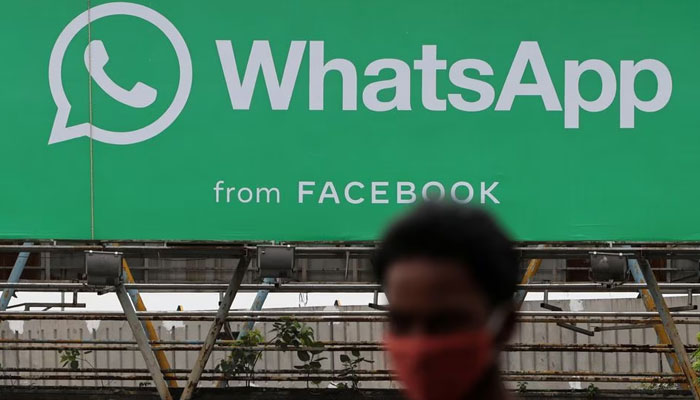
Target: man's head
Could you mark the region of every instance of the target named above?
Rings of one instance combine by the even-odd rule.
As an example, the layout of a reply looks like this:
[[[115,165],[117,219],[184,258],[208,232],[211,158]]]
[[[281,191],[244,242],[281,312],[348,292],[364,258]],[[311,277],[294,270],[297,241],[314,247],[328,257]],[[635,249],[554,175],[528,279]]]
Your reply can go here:
[[[490,216],[481,210],[452,204],[426,203],[392,225],[387,232],[375,257],[375,268],[389,300],[393,317],[398,317],[391,323],[397,334],[433,334],[450,333],[462,329],[469,329],[483,325],[496,307],[506,307],[510,304],[518,279],[518,259],[507,236]]]
[[[389,301],[390,313],[390,326],[388,346],[398,372],[414,399],[432,399],[438,391],[444,399],[467,390],[473,390],[474,386],[495,363],[495,354],[500,346],[508,337],[512,328],[513,316],[512,299],[518,277],[518,259],[508,238],[492,218],[481,210],[452,204],[426,203],[396,222],[388,230],[374,259],[376,271]]]

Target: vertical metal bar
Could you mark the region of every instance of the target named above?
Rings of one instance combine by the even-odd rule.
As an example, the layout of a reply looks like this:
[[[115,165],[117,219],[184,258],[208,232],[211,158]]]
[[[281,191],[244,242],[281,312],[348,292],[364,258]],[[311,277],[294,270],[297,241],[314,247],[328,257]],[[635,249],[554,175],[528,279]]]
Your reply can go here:
[[[130,289],[128,293],[136,310],[139,311],[148,311],[137,289]],[[143,319],[142,324],[148,336],[148,339],[152,341],[158,341],[159,339],[158,335],[152,321]],[[161,370],[170,370],[171,368],[165,352],[161,350],[155,350],[155,355]],[[135,283],[133,276],[125,258],[122,261],[122,266],[125,273],[125,279],[126,283]],[[178,387],[177,381],[174,379],[169,379],[167,382],[170,387]],[[174,373],[167,373],[166,377],[174,377]],[[158,344],[153,346],[157,348]]]
[[[250,308],[251,311],[261,311],[268,295],[270,291],[266,290],[259,290],[256,294],[256,296]],[[255,321],[247,321],[242,327],[238,335],[238,339],[240,339],[253,329]],[[264,284],[273,284],[276,282],[275,278],[264,278],[263,281]]]
[[[645,284],[647,283],[638,261],[631,258],[628,262],[628,267],[633,278],[636,283]],[[657,312],[654,300],[647,289],[640,290],[640,295],[647,311]],[[663,344],[671,344],[671,341],[664,328],[660,323],[653,326],[657,336],[658,343]],[[667,362],[674,373],[683,373],[676,354],[672,353],[666,353]]]
[[[131,329],[140,351],[144,359],[147,368],[154,382],[161,399],[162,400],[173,400],[165,380],[152,349],[149,344],[147,336],[141,323],[137,316],[125,287],[121,284],[116,287],[116,294],[126,316],[127,321]]]
[[[31,253],[28,252],[20,252],[18,255],[14,265],[7,282],[10,283],[14,283],[18,282],[26,265],[28,259]],[[0,311],[4,311],[6,310],[13,295],[15,291],[14,289],[5,289],[0,297]],[[22,245],[28,247],[33,245],[31,242],[26,242]]]
[[[650,264],[646,259],[640,257],[638,265],[647,284],[649,294],[654,302],[664,329],[674,349],[675,354],[682,370],[688,381],[688,385],[692,393],[695,400],[700,400],[700,383],[694,370],[671,314],[660,290]]]
[[[225,321],[236,294],[244,278],[248,268],[249,258],[245,253],[241,258],[235,271],[232,276],[224,296],[220,303],[215,319],[210,328],[190,374],[186,385],[179,400],[189,400],[191,399],[207,362],[213,350],[216,339]]]

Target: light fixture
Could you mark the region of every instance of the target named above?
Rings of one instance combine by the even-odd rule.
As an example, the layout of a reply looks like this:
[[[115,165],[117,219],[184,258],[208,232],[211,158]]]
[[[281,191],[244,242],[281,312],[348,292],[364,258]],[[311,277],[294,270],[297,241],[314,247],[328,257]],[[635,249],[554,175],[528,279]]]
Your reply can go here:
[[[265,278],[292,278],[294,270],[295,250],[294,246],[284,245],[257,245],[257,256],[258,268],[260,273],[260,277]]]
[[[627,280],[629,271],[628,266],[628,259],[626,255],[622,253],[591,252],[590,255],[590,280],[597,282],[623,282]]]
[[[123,280],[123,269],[122,264],[123,254],[116,252],[87,251],[85,254],[85,270],[88,284],[98,286],[114,286],[120,284]]]

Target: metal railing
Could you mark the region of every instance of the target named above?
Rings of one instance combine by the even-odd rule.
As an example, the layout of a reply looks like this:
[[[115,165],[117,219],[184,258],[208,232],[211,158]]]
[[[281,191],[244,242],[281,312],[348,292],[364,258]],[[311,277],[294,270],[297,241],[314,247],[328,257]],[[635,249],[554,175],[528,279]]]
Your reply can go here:
[[[59,368],[3,367],[0,371],[0,379],[21,381],[68,380],[147,381],[162,382],[175,380],[187,383],[182,399],[188,399],[199,381],[246,381],[250,378],[225,376],[218,371],[205,367],[209,352],[230,350],[235,341],[217,339],[216,334],[224,323],[245,321],[274,322],[291,318],[303,322],[343,323],[352,322],[385,322],[387,313],[379,311],[230,311],[230,306],[214,311],[155,312],[127,310],[123,312],[28,311],[0,311],[0,321],[85,321],[121,321],[131,317],[135,321],[171,321],[216,322],[211,331],[215,336],[200,341],[139,339],[124,341],[105,340],[29,339],[4,338],[0,340],[0,351],[45,351],[72,350],[97,352],[140,351],[145,356],[155,351],[182,352],[199,352],[198,361],[194,368],[143,369],[139,368],[83,368],[68,371]],[[153,244],[97,242],[81,243],[36,242],[30,247],[16,243],[0,242],[0,253],[24,252],[75,255],[87,250],[119,251],[127,256],[160,259],[167,257],[241,258],[246,260],[237,283],[126,283],[117,287],[97,287],[78,282],[53,281],[0,283],[0,290],[10,289],[20,292],[46,292],[105,293],[123,290],[144,293],[185,293],[196,292],[225,293],[265,291],[281,293],[376,293],[381,291],[380,285],[370,282],[242,284],[240,280],[255,252],[256,243],[205,243],[165,242]],[[528,281],[517,288],[524,292],[618,292],[637,293],[644,291],[656,293],[655,303],[664,307],[647,311],[520,311],[515,315],[520,324],[546,323],[569,327],[576,324],[596,325],[590,332],[601,332],[612,329],[623,330],[663,326],[665,331],[677,336],[675,325],[700,325],[700,312],[671,310],[663,304],[661,293],[687,294],[700,293],[700,283],[532,283]],[[650,258],[700,258],[700,243],[561,243],[551,242],[542,244],[521,243],[515,248],[522,259],[562,259],[585,258],[593,251],[621,252],[638,261]],[[679,384],[688,389],[698,398],[697,384],[685,365],[686,369],[675,369],[672,373],[652,374],[643,372],[621,373],[582,371],[503,371],[503,378],[508,381],[557,382],[588,382],[666,384]],[[503,349],[508,352],[635,353],[668,355],[680,365],[689,352],[697,351],[697,346],[689,343],[679,345],[678,338],[657,344],[511,343]],[[296,244],[296,257],[345,259],[346,277],[350,258],[368,259],[375,250],[373,243],[343,244],[305,244]],[[319,370],[311,374],[302,371],[279,369],[256,371],[254,380],[262,382],[303,382],[311,379],[326,381],[339,380],[335,370]],[[378,341],[328,341],[321,343],[329,352],[382,351],[384,346]],[[390,370],[358,370],[356,376],[360,381],[390,382],[395,379]],[[309,350],[302,347],[282,347],[268,344],[255,347],[236,347],[242,350],[270,352]],[[640,267],[649,275],[654,269],[647,265]],[[161,383],[161,398],[168,398]]]

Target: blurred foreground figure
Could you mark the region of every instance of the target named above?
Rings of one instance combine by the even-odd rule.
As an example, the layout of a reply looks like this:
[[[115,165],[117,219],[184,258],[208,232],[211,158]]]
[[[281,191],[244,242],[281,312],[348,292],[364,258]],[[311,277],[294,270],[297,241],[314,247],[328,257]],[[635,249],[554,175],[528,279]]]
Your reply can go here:
[[[514,325],[513,295],[518,277],[518,260],[508,238],[491,217],[483,211],[456,205],[429,203],[416,209],[389,228],[376,255],[375,266],[389,301],[390,313],[390,327],[385,340],[393,365],[411,400],[457,400],[480,399],[497,400],[510,398],[499,377],[498,358],[501,347],[508,339]]]

